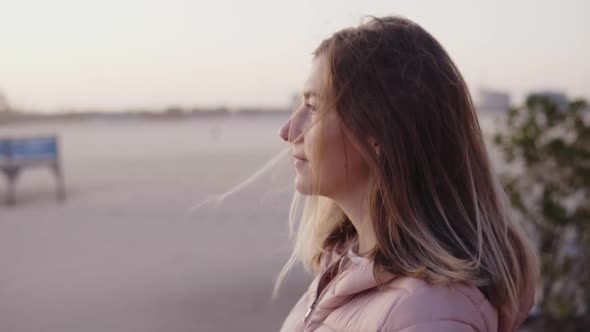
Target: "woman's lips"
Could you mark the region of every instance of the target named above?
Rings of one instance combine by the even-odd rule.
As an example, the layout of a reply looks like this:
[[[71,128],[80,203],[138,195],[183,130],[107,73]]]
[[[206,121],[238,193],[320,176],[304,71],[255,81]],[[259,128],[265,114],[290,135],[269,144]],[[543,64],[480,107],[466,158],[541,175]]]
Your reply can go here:
[[[303,158],[299,156],[293,155],[294,160],[294,164],[297,168],[298,167],[305,165],[307,163],[307,159]]]
[[[306,161],[308,160],[302,157],[297,155],[293,155],[294,158],[298,160]]]

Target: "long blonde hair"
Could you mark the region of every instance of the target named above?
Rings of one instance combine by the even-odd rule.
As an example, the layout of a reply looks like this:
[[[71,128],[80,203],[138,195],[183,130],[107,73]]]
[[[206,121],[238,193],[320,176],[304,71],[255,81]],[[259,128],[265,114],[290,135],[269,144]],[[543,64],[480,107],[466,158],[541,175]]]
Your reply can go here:
[[[371,255],[376,269],[384,269],[400,276],[413,276],[434,284],[447,285],[460,282],[478,287],[495,306],[517,310],[519,296],[528,292],[535,286],[538,275],[538,263],[531,245],[511,216],[508,201],[488,158],[478,121],[468,89],[459,71],[441,45],[425,30],[409,20],[399,17],[374,18],[358,27],[341,30],[322,42],[314,53],[315,57],[325,57],[328,63],[321,112],[336,111],[343,124],[343,132],[363,153],[375,179],[370,195],[370,216],[377,238],[377,246]],[[294,247],[292,254],[278,276],[274,291],[274,297],[286,273],[299,261],[310,271],[317,272],[321,255],[330,244],[345,243],[355,239],[356,232],[349,219],[331,199],[317,195],[305,196],[296,193],[292,202],[289,221]],[[379,145],[379,154],[371,148],[367,137],[375,138]]]

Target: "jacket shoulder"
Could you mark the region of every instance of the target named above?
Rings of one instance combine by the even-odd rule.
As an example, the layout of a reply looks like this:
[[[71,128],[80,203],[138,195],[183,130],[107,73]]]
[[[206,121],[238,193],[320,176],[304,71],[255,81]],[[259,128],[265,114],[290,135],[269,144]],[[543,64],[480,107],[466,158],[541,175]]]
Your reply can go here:
[[[381,324],[383,332],[412,332],[433,331],[497,332],[497,314],[496,310],[480,291],[475,287],[462,284],[457,284],[450,287],[436,286],[419,279],[411,277],[400,277],[395,279],[386,286],[381,296],[386,296],[391,292],[400,293],[400,289],[404,290],[403,295],[392,303]]]

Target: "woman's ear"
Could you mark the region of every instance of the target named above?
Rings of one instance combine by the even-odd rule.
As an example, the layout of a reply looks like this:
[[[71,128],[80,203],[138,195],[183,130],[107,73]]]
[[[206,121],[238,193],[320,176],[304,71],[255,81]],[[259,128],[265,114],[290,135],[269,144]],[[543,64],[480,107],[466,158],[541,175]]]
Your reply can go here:
[[[379,146],[375,138],[371,137],[369,137],[369,142],[371,145],[373,149],[377,156],[381,155],[380,154],[380,151]]]

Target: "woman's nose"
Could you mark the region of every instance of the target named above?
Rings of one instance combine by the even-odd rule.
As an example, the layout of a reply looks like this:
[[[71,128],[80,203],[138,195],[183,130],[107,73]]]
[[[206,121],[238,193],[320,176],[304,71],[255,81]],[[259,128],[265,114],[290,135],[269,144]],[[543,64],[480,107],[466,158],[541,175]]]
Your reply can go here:
[[[305,116],[301,114],[300,110],[296,110],[293,114],[282,127],[279,132],[279,136],[286,142],[295,143],[303,139],[303,133],[306,127],[307,120]]]
[[[290,141],[290,137],[289,137],[291,129],[291,119],[289,119],[281,128],[279,132],[279,136],[286,142],[288,142]]]

